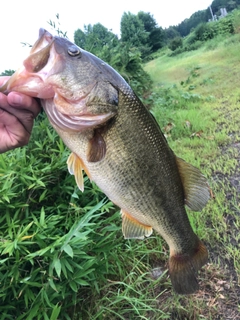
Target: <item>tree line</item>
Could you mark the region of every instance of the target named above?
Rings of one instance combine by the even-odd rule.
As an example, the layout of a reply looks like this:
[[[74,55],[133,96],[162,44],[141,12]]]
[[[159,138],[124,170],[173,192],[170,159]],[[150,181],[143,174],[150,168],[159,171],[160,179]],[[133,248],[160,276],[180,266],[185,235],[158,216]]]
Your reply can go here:
[[[192,14],[190,18],[186,19],[176,26],[172,26],[168,29],[173,29],[177,32],[178,32],[181,37],[185,37],[186,36],[195,28],[201,23],[205,23],[212,19],[212,16],[209,8],[204,9],[206,10],[201,10],[196,12]],[[226,8],[227,12],[231,12],[235,9],[237,9],[240,4],[240,0],[213,0],[211,7],[214,15],[219,16],[220,16],[220,9],[222,8]]]

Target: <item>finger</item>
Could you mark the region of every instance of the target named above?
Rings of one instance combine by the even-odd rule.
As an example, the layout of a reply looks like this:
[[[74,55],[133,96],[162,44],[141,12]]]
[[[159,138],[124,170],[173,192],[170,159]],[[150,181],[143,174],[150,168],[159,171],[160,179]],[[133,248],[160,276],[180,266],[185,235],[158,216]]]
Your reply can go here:
[[[16,92],[10,92],[7,98],[8,102],[12,107],[16,107],[16,109],[24,109],[33,113],[34,118],[38,115],[41,110],[41,107],[39,102],[35,99],[27,95]]]
[[[18,109],[20,113],[24,110],[32,113],[34,118],[38,115],[41,110],[41,107],[39,102],[35,99],[26,95],[20,93],[14,92],[9,93],[8,97],[4,94],[0,92],[0,106],[3,110],[4,109],[10,113],[15,114]]]
[[[22,125],[14,115],[10,114],[4,110],[0,109],[0,129],[1,133],[0,138],[0,153],[4,152],[13,148],[25,145],[28,141],[30,136],[30,134]]]
[[[7,110],[9,107],[9,105],[8,100],[6,95],[2,93],[0,93],[0,107]]]
[[[7,113],[12,115],[17,119],[19,123],[24,129],[26,131],[30,134],[33,126],[34,118],[37,116],[41,109],[40,105],[34,98],[18,93],[14,92],[6,96],[0,93],[0,107],[1,109],[6,111]]]

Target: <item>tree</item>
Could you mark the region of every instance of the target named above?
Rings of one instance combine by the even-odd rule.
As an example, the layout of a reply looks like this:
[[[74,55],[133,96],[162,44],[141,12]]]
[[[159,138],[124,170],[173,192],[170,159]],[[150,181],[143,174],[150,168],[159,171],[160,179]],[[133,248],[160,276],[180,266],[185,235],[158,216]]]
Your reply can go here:
[[[4,71],[0,74],[0,76],[11,76],[15,71],[11,69],[9,69]]]
[[[86,35],[81,29],[77,29],[74,33],[74,40],[75,44],[76,44],[81,48],[86,49]]]
[[[198,11],[193,14],[192,14],[190,18],[186,19],[176,26],[175,27],[182,37],[187,35],[195,28],[201,23],[207,23],[209,19],[213,19],[210,12],[209,7],[204,10],[202,10]],[[220,16],[220,8],[226,8],[229,13],[240,5],[240,0],[213,0],[211,7],[214,15]]]
[[[113,46],[117,45],[118,41],[118,37],[101,24],[99,23],[98,23],[94,25],[88,24],[90,25],[84,25],[84,32],[80,29],[76,30],[74,34],[74,41],[78,46],[97,55],[102,51],[102,49],[105,45],[109,45]]]
[[[156,27],[158,28],[153,29],[149,36],[149,43],[152,47],[152,52],[156,52],[158,49],[162,48],[165,44],[165,40],[166,38],[164,30],[160,27]]]
[[[137,16],[129,12],[127,14],[125,11],[121,19],[121,41],[124,42],[129,43],[131,46],[136,47],[140,50],[142,57],[144,57],[149,54],[151,49],[148,43],[148,41],[149,33],[145,30],[143,21]]]
[[[235,9],[237,7],[237,3],[238,2],[234,1],[231,0],[227,2],[227,7],[231,10]]]
[[[105,46],[102,52],[101,58],[108,63],[121,74],[123,78],[127,81],[135,92],[141,96],[142,96],[151,90],[152,82],[147,72],[143,69],[142,62],[141,53],[137,47],[130,46],[130,43],[122,42],[120,41],[116,47],[108,48]]]
[[[180,33],[177,31],[175,26],[171,26],[166,29],[165,30],[165,35],[167,40],[171,40],[177,37],[180,37]]]
[[[209,9],[205,10],[202,10],[198,11],[193,14],[192,14],[190,18],[186,19],[177,26],[176,27],[177,31],[181,34],[182,37],[188,35],[195,27],[201,23],[206,22],[207,22],[210,17],[210,13]]]
[[[84,32],[80,29],[76,30],[74,34],[74,40],[76,44],[86,50],[91,52],[110,65],[119,72],[137,93],[141,95],[145,92],[149,91],[152,83],[149,76],[144,70],[142,66],[141,52],[137,46],[133,46],[131,42],[124,42],[119,40],[118,37],[102,25],[99,23],[92,26],[92,25],[84,25]]]
[[[226,8],[228,13],[237,8],[240,4],[240,0],[213,0],[213,1],[211,5],[213,12],[214,15],[220,15],[220,8]]]
[[[139,18],[143,23],[145,31],[147,31],[148,35],[147,44],[148,42],[149,47],[151,47],[151,51],[154,52],[164,46],[165,38],[165,34],[164,30],[160,27],[158,27],[157,23],[153,17],[148,11],[148,13],[141,11],[137,15]]]

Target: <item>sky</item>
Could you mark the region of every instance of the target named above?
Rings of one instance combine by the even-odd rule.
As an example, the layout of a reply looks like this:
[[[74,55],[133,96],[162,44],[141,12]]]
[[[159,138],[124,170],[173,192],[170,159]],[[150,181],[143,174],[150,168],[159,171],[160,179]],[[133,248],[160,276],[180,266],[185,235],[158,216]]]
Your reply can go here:
[[[149,0],[120,0],[116,1],[110,0],[86,0],[82,1],[72,0],[41,0],[37,1],[29,0],[12,0],[1,2],[0,19],[0,36],[1,46],[0,73],[9,69],[17,70],[22,64],[23,60],[27,57],[30,50],[28,46],[23,47],[22,42],[28,43],[32,45],[37,40],[39,28],[46,28],[50,33],[55,34],[55,32],[48,22],[52,19],[57,25],[60,21],[60,30],[67,31],[68,38],[73,41],[74,30],[83,29],[84,25],[100,23],[114,33],[120,35],[120,24],[121,18],[124,12],[130,12],[135,15],[140,11],[149,12],[154,18],[158,25],[164,28],[181,23],[184,19],[189,18],[195,11],[206,9],[211,4],[212,0],[169,0],[165,1]],[[59,20],[55,17],[59,13]]]

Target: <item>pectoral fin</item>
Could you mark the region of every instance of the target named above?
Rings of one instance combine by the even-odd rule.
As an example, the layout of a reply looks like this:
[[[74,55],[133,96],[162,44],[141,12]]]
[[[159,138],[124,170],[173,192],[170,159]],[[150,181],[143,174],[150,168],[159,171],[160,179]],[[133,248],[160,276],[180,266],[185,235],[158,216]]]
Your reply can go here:
[[[100,161],[105,157],[106,151],[106,144],[102,136],[98,130],[95,130],[92,139],[90,139],[88,145],[87,160],[90,162],[96,162]]]
[[[185,203],[191,210],[196,211],[200,211],[206,204],[210,197],[210,188],[206,178],[204,176],[200,171],[200,170],[188,163],[181,159],[176,156],[176,161],[180,175],[184,190],[185,199]]]
[[[75,176],[75,179],[78,187],[83,193],[84,189],[84,183],[82,170],[83,170],[82,162],[80,158],[74,153],[71,153],[69,157],[68,156],[67,164],[69,173]]]
[[[122,210],[121,209],[122,221],[122,231],[125,239],[129,239],[133,238],[138,239],[144,239],[144,237],[149,237],[152,233],[152,228],[153,227],[142,224],[137,220],[127,213]]]

